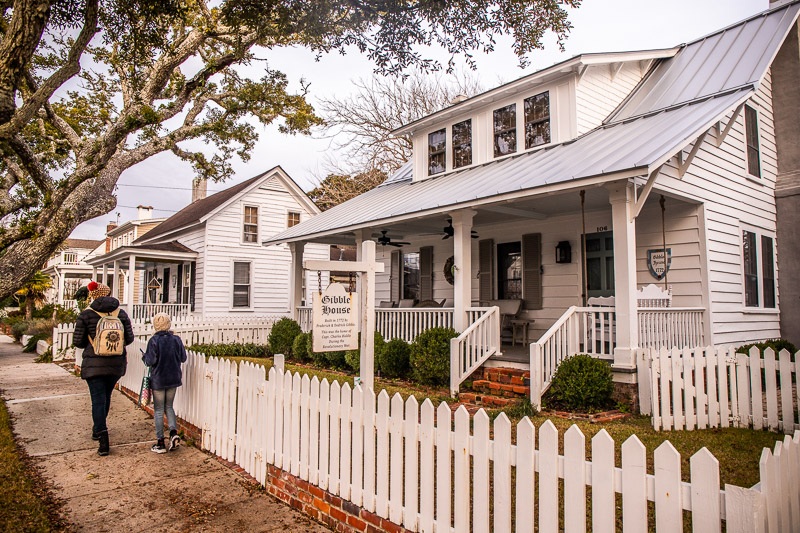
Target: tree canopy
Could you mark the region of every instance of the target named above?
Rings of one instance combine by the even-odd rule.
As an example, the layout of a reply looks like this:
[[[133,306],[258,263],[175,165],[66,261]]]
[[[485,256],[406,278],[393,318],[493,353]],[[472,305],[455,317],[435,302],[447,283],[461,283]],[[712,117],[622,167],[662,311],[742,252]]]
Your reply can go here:
[[[451,67],[460,55],[470,64],[473,51],[494,49],[496,36],[507,33],[514,37],[513,49],[524,65],[527,53],[541,47],[544,33],[552,30],[561,44],[570,28],[565,7],[577,7],[580,0],[458,0],[376,1],[354,0],[223,0],[210,5],[203,0],[163,0],[155,3],[126,0],[0,0],[0,267],[0,299],[12,293],[36,271],[78,224],[111,211],[117,205],[113,190],[123,170],[167,150],[191,164],[199,177],[221,180],[232,175],[231,158],[248,159],[258,135],[252,118],[263,124],[277,123],[286,134],[306,133],[322,122],[306,99],[306,88],[292,92],[286,75],[270,67],[266,59],[271,48],[303,45],[321,54],[332,51],[361,53],[369,57],[381,74],[399,74],[412,67],[429,71]],[[424,55],[427,46],[440,46],[451,56],[444,66]],[[242,75],[240,66],[263,65],[263,75],[255,80]]]

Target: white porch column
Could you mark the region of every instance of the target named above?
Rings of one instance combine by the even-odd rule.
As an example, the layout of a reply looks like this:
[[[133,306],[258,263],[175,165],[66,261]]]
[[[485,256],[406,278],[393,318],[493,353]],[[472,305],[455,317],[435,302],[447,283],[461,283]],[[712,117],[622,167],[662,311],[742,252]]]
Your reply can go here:
[[[96,265],[92,267],[92,280],[96,280],[97,276],[98,269]]]
[[[290,313],[295,320],[299,320],[298,306],[301,306],[303,297],[303,278],[304,274],[303,263],[303,258],[305,242],[293,242],[288,244],[291,254],[291,265],[292,263],[291,273],[289,303],[290,307]]]
[[[616,349],[614,353],[614,366],[618,368],[634,369],[636,365],[634,350],[639,346],[638,318],[636,292],[637,288],[635,218],[633,218],[633,208],[635,201],[634,185],[624,181],[609,185],[609,198],[612,208],[616,325]]]
[[[127,293],[127,312],[132,318],[133,314],[133,307],[135,300],[136,256],[132,254],[129,258],[128,281],[126,285]]]
[[[58,272],[58,282],[59,288],[58,286],[57,302],[59,305],[63,305],[65,298],[65,272]]]
[[[466,311],[472,301],[472,267],[471,262],[472,254],[471,249],[472,241],[471,237],[472,221],[476,211],[470,210],[461,210],[451,214],[454,230],[454,263],[455,267],[454,280],[454,329],[458,332],[463,332],[469,325]]]
[[[118,260],[114,260],[113,267],[114,265],[113,278],[113,285],[112,296],[118,299],[122,299],[123,295],[120,290],[120,266]]]
[[[108,281],[108,267],[107,263],[103,263],[103,274],[102,283],[107,285]],[[94,281],[97,281],[96,276],[95,277]]]

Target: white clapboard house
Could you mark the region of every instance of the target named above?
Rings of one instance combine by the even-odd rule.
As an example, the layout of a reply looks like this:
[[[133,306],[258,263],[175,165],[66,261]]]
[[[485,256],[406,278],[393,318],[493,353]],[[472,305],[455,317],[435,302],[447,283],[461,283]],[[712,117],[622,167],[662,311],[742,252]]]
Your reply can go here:
[[[279,166],[250,179],[209,196],[205,195],[205,183],[195,181],[192,203],[169,218],[158,221],[149,219],[148,208],[141,208],[139,219],[109,230],[109,251],[88,261],[93,268],[95,279],[106,279],[123,305],[136,319],[146,319],[160,311],[179,317],[210,318],[224,316],[231,320],[289,313],[290,252],[287,245],[270,248],[263,247],[260,242],[317,214],[319,210],[296,183]],[[312,258],[329,259],[329,245],[309,246],[308,253]],[[134,271],[133,284],[128,283]]]
[[[67,238],[58,250],[49,259],[41,271],[51,279],[51,287],[47,293],[48,301],[72,309],[77,309],[77,304],[73,297],[75,293],[80,287],[85,286],[91,281],[93,269],[86,261],[105,252],[105,241],[101,240]]]
[[[265,245],[290,245],[298,252],[314,243],[351,244],[373,238],[386,268],[377,283],[377,325],[385,336],[410,339],[429,326],[452,324],[461,335],[452,346],[451,383],[453,390],[481,364],[529,366],[546,385],[562,357],[584,351],[613,360],[616,379],[634,381],[637,348],[733,345],[780,336],[775,189],[779,166],[773,105],[773,91],[798,91],[797,85],[776,88],[776,69],[797,68],[797,56],[786,65],[775,58],[784,46],[797,48],[799,3],[791,2],[694,41],[667,49],[580,55],[455,104],[398,129],[395,133],[413,139],[413,157],[382,185],[264,241]],[[293,301],[300,308],[300,292]]]

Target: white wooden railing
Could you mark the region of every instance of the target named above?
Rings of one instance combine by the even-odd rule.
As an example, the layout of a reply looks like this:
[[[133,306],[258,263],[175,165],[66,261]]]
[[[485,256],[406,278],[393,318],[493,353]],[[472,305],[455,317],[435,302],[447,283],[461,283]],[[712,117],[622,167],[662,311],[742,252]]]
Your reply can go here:
[[[143,303],[138,304],[133,304],[133,309],[128,313],[131,319],[136,320],[148,320],[159,313],[165,313],[174,318],[184,318],[190,316],[190,304],[164,303]],[[126,304],[120,304],[122,308],[128,311]]]
[[[298,307],[297,310],[298,322],[303,332],[306,333],[310,332],[312,328],[312,307],[308,306],[304,306],[302,307]]]
[[[408,342],[413,342],[419,334],[428,329],[436,327],[452,328],[454,309],[450,308],[377,308],[376,313],[376,328],[386,340],[400,338]]]
[[[458,393],[460,384],[466,379],[491,356],[499,352],[501,347],[500,330],[500,318],[499,307],[494,306],[484,309],[475,322],[456,338],[451,339],[450,356],[450,392],[452,397]]]
[[[77,312],[78,308],[77,300],[71,299],[65,299],[59,305],[66,309],[76,310]]]
[[[620,444],[602,430],[590,440],[574,425],[561,435],[549,419],[538,428],[525,416],[514,428],[504,412],[492,421],[482,409],[472,417],[463,405],[453,415],[450,406],[394,395],[316,378],[256,365],[209,358],[190,352],[175,400],[176,414],[191,425],[202,429],[201,448],[236,464],[266,487],[276,478],[287,485],[299,479],[353,504],[356,519],[363,509],[411,532],[492,531],[499,533],[546,531],[586,531],[589,515],[593,532],[610,533],[619,530],[665,533],[684,530],[690,519],[694,531],[767,532],[800,530],[800,431],[762,452],[760,482],[750,489],[721,483],[718,460],[704,447],[685,462],[669,441],[649,452],[635,434]],[[145,368],[139,358],[130,358],[128,371],[119,384],[137,394]],[[647,467],[649,453],[653,453],[655,468]],[[271,465],[286,474],[269,475]]]
[[[649,349],[693,348],[704,345],[704,331],[703,322],[704,308],[690,307],[672,307],[668,308],[639,308],[638,312],[639,334],[639,347]]]

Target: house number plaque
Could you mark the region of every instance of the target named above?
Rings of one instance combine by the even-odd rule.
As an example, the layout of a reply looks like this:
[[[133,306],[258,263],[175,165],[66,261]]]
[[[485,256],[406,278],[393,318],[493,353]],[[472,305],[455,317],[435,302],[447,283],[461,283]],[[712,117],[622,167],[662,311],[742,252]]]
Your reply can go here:
[[[342,284],[332,283],[322,293],[316,292],[313,295],[312,322],[313,332],[313,349],[317,352],[325,352],[358,349],[358,322],[359,318],[358,309],[358,296],[356,292],[348,292]]]

